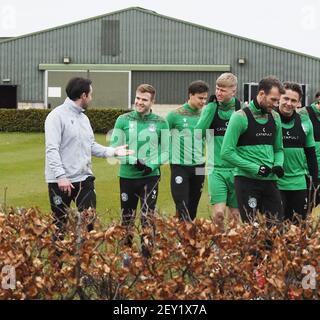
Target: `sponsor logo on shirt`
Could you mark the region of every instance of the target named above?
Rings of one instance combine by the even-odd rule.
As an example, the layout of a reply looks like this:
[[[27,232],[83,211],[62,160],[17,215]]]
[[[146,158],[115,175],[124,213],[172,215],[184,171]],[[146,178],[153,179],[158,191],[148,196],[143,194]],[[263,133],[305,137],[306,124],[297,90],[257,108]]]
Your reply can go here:
[[[187,118],[183,118],[183,123],[184,121],[183,126],[184,127],[188,127],[189,125],[187,122]]]
[[[256,136],[257,137],[272,137],[272,133],[270,133],[266,132],[266,128],[264,127],[263,126],[262,132],[257,133]]]

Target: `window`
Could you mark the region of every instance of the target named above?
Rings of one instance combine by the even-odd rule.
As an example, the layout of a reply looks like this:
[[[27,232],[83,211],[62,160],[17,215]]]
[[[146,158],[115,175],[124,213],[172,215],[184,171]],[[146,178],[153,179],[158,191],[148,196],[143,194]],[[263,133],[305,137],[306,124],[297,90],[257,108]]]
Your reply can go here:
[[[118,56],[120,52],[120,21],[118,20],[105,20],[103,21],[102,22],[102,55]]]

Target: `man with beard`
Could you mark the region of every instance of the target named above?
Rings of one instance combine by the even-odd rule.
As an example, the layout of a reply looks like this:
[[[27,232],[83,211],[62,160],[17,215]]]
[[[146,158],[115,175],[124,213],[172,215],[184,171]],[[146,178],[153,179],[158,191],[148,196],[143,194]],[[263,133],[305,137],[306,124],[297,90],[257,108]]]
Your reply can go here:
[[[96,195],[94,187],[94,183],[95,177],[93,176],[91,159],[92,155],[101,158],[130,155],[132,151],[126,150],[126,146],[120,146],[116,148],[105,147],[95,142],[94,135],[88,117],[84,114],[92,98],[92,91],[91,80],[79,77],[70,79],[66,87],[67,98],[64,103],[50,112],[46,119],[45,124],[46,164],[45,174],[48,185],[50,202],[54,217],[54,222],[57,227],[57,232],[53,239],[62,239],[67,219],[67,214],[71,201],[75,201],[77,207],[80,212],[90,208],[94,210],[96,207]],[[93,223],[88,223],[88,230],[93,230]]]
[[[255,99],[251,101],[248,107],[234,113],[231,117],[222,146],[221,152],[221,156],[223,160],[228,162],[236,168],[235,175],[235,186],[238,203],[242,220],[248,222],[255,218],[258,211],[267,215],[268,220],[282,219],[283,212],[281,202],[281,196],[276,184],[278,177],[282,177],[284,173],[283,168],[284,155],[283,151],[281,119],[278,113],[272,110],[278,105],[281,95],[284,91],[282,83],[275,77],[270,76],[263,79],[259,82],[257,95]]]

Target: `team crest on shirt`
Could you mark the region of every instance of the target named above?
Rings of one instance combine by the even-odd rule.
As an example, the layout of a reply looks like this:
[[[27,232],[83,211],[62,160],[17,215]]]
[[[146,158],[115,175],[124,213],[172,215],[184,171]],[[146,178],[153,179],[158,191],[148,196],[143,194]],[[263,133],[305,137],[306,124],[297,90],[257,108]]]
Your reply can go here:
[[[122,193],[121,196],[121,198],[123,202],[127,202],[128,200],[128,194],[124,193]]]
[[[56,196],[53,197],[53,201],[56,206],[58,206],[62,204],[62,198],[61,197],[56,195]]]
[[[249,207],[253,209],[257,208],[257,199],[252,197],[250,199],[249,197],[248,203]]]
[[[176,184],[182,184],[183,180],[184,179],[180,176],[176,176],[175,179]]]
[[[152,124],[149,124],[149,126],[148,130],[151,132],[155,132],[156,130],[156,125],[154,123],[150,123]]]

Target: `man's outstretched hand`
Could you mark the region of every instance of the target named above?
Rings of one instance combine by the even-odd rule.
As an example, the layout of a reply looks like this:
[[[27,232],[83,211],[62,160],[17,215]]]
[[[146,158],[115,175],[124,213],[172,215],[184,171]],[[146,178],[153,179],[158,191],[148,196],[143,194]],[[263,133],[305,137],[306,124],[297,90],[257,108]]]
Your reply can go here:
[[[115,148],[114,156],[125,156],[132,155],[134,154],[134,150],[130,150],[126,148],[128,148],[128,145],[121,145],[123,146],[119,146]]]

